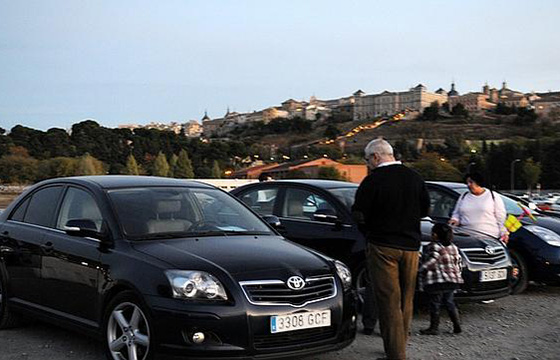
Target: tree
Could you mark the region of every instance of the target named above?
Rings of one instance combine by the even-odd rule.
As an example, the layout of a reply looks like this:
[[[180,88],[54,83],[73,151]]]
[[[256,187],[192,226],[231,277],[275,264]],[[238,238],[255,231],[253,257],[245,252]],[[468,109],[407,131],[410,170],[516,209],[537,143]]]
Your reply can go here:
[[[468,111],[462,103],[457,103],[452,109],[451,114],[455,116],[464,117],[466,117],[465,118],[469,116],[469,112]]]
[[[160,151],[157,156],[154,162],[153,169],[153,175],[156,176],[167,177],[169,174],[169,169],[170,171],[169,165],[166,158],[164,154]]]
[[[126,174],[131,175],[139,175],[139,168],[137,162],[135,158],[132,154],[130,154],[127,159],[126,166]]]
[[[329,124],[326,129],[324,133],[324,136],[329,139],[335,139],[339,136],[340,132],[340,131],[335,125],[331,124]]]
[[[318,178],[321,179],[339,180],[343,181],[347,180],[345,176],[341,174],[339,170],[332,166],[327,166],[323,167],[320,167],[318,173]]]
[[[42,180],[52,178],[73,176],[78,174],[78,158],[62,157],[56,157],[54,158],[48,159],[40,161],[37,171],[37,180]]]
[[[529,193],[531,193],[533,186],[537,184],[539,180],[541,173],[541,167],[539,163],[534,162],[532,158],[528,158],[525,162],[522,169],[522,175],[528,187]]]
[[[426,153],[421,156],[419,160],[409,165],[423,176],[422,177],[426,180],[449,181],[461,181],[462,177],[460,171],[452,165],[445,159],[436,153]]]
[[[77,167],[76,171],[76,175],[101,175],[105,174],[103,163],[92,156],[86,153],[86,154],[78,159]]]
[[[430,121],[436,121],[439,117],[439,111],[440,107],[438,102],[434,101],[430,106],[424,109],[422,114],[421,116],[421,120]]]
[[[222,173],[221,169],[217,160],[214,160],[213,165],[211,172],[211,178],[218,179],[222,177]]]
[[[194,178],[194,173],[191,161],[188,156],[187,150],[183,149],[179,153],[176,169],[174,173],[174,177],[179,178]]]
[[[32,183],[36,180],[38,161],[32,157],[17,155],[4,155],[0,160],[0,181],[5,184],[27,184]]]
[[[172,177],[176,177],[175,175],[176,169],[177,171],[178,156],[175,154],[173,154],[169,162],[170,170],[169,169],[169,174],[168,176]]]
[[[515,119],[514,120],[514,124],[520,126],[533,124],[537,121],[538,116],[533,109],[523,108],[519,108],[517,111],[517,115]]]

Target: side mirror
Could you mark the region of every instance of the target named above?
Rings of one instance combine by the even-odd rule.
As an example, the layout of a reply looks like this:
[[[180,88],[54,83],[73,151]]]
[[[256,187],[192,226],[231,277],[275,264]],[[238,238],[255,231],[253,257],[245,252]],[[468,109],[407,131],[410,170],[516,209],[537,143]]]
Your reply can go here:
[[[103,233],[98,231],[96,225],[94,221],[90,219],[70,219],[66,224],[64,228],[65,231],[68,235],[82,237],[90,237],[101,240],[105,237]]]
[[[339,221],[339,219],[336,213],[333,209],[319,209],[313,214],[313,218],[317,221],[324,222],[335,223]]]
[[[264,220],[271,226],[276,229],[281,226],[281,224],[280,220],[277,216],[273,215],[265,215],[261,217],[264,219],[262,220]]]

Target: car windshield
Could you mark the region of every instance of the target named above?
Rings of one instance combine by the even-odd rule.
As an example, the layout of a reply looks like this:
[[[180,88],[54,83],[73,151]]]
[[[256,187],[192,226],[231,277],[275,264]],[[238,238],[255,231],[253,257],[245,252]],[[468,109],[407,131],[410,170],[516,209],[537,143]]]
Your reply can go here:
[[[119,189],[107,191],[125,235],[132,239],[146,239],[227,235],[269,235],[273,234],[265,223],[231,196],[217,189],[177,187],[144,187],[138,188]]]
[[[345,205],[350,209],[354,203],[355,199],[355,197],[358,187],[356,186],[354,187],[349,187],[337,188],[329,189],[330,192],[336,197]]]
[[[504,195],[494,192],[494,194],[498,194],[502,199],[504,203],[507,213],[512,215],[519,216],[523,214],[524,210],[534,215],[538,214],[527,207],[522,205],[521,203],[514,200]],[[462,194],[468,191],[468,187],[466,185],[465,187],[455,188],[454,190],[458,192],[461,196]]]

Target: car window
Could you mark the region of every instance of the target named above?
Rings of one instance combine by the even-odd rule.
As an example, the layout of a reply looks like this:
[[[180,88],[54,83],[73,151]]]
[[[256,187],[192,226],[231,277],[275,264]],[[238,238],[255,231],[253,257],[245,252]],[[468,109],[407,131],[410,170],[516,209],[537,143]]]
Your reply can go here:
[[[317,213],[332,215],[336,215],[336,209],[322,196],[307,190],[289,188],[286,192],[284,203],[282,209],[282,216],[284,217],[309,220],[315,220],[314,215]]]
[[[81,219],[90,220],[94,223],[97,231],[100,232],[102,225],[102,216],[98,206],[94,198],[87,192],[78,188],[70,187],[66,193],[63,201],[57,223],[57,228],[63,230],[69,220]]]
[[[30,196],[23,201],[23,202],[19,204],[15,211],[12,214],[10,220],[18,221],[22,222],[24,219],[25,213],[27,209],[28,205],[30,201]]]
[[[454,196],[444,191],[437,189],[429,189],[430,203],[430,209],[429,216],[435,218],[450,218],[455,207],[457,200]]]
[[[248,233],[255,234],[273,234],[263,221],[248,210],[232,196],[217,189],[169,187],[145,187],[138,188],[111,190],[108,193],[116,211],[119,220],[126,235],[132,238],[143,239],[149,239],[159,235],[172,237],[197,236],[225,233],[229,235]]]
[[[48,227],[52,227],[53,225],[54,216],[60,195],[62,190],[62,186],[50,186],[52,187],[45,188],[38,191],[33,194],[24,217],[24,222]]]
[[[266,188],[264,189],[253,189],[243,193],[240,199],[254,211],[260,215],[273,215],[274,206],[277,196],[278,188]]]
[[[355,201],[355,198],[358,187],[356,185],[355,187],[351,187],[337,188],[329,189],[329,191],[333,194],[349,209],[352,207]]]

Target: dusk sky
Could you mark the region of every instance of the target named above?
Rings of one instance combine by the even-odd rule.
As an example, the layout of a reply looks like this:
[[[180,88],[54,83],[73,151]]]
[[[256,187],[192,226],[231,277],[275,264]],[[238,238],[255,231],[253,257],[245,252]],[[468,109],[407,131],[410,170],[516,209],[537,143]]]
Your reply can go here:
[[[52,127],[66,128],[86,118],[94,119],[104,126],[115,127],[119,124],[200,120],[206,108],[211,118],[223,116],[228,106],[234,111],[247,112],[277,105],[289,98],[308,100],[313,95],[325,99],[347,96],[359,89],[372,93],[386,90],[402,91],[422,82],[433,92],[441,86],[448,90],[453,78],[460,92],[479,91],[485,82],[498,88],[505,79],[510,88],[526,92],[560,90],[560,0],[445,1],[441,0],[375,1],[285,0],[281,1],[97,0],[0,0],[0,127],[9,129],[18,124],[45,130]]]

